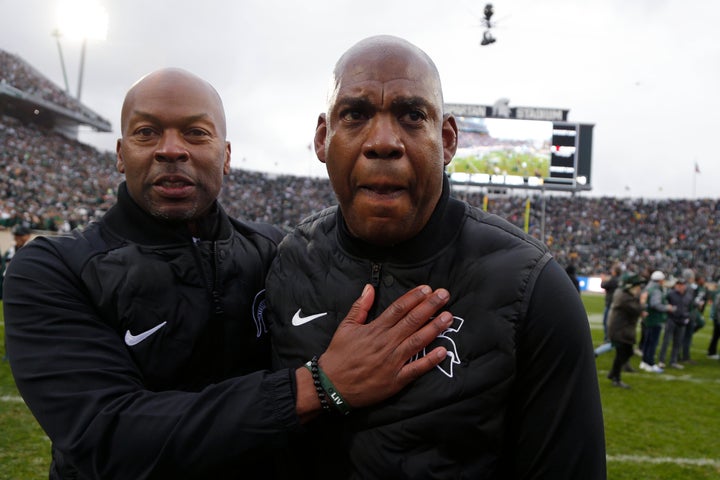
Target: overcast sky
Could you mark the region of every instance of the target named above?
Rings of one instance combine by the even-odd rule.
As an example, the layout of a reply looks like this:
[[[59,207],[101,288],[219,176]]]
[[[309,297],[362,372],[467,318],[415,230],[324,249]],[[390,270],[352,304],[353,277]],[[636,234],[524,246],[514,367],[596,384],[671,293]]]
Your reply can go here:
[[[569,121],[595,124],[591,195],[693,198],[720,196],[720,94],[720,1],[701,0],[494,0],[496,44],[481,47],[483,2],[464,0],[316,0],[296,1],[262,0],[97,0],[109,14],[106,40],[88,42],[81,101],[113,123],[112,134],[85,133],[80,138],[104,150],[114,150],[122,99],[129,86],[142,75],[164,66],[185,67],[210,81],[224,98],[234,167],[306,175],[326,175],[310,148],[318,113],[323,110],[330,70],[340,54],[361,38],[379,33],[402,36],[428,52],[440,70],[446,102],[490,105],[500,98],[509,98],[510,105],[569,109]],[[56,39],[50,34],[58,25],[56,9],[59,0],[0,0],[0,47],[25,59],[62,88],[64,84]],[[61,42],[71,93],[77,93],[81,41],[65,37]]]

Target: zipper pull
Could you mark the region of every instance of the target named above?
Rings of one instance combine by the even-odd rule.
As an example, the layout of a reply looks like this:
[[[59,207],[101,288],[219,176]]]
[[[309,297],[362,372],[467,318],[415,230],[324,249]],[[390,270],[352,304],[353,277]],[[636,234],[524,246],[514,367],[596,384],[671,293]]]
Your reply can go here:
[[[371,268],[371,284],[376,288],[380,285],[381,264],[373,262]]]

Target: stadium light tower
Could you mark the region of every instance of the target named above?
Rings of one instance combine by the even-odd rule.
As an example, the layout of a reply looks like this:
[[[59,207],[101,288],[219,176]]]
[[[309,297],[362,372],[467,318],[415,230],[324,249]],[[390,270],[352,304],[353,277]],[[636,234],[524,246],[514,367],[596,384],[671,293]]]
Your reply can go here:
[[[57,27],[52,33],[52,34],[56,39],[60,60],[63,76],[65,87],[66,92],[69,96],[70,91],[66,69],[60,39],[62,35]]]
[[[70,38],[82,40],[77,93],[77,100],[81,98],[87,43],[88,39],[99,40],[105,40],[107,32],[108,18],[107,12],[98,0],[60,0],[57,9],[58,29],[54,35],[59,39],[61,35]],[[61,54],[61,61],[64,69],[64,62]]]

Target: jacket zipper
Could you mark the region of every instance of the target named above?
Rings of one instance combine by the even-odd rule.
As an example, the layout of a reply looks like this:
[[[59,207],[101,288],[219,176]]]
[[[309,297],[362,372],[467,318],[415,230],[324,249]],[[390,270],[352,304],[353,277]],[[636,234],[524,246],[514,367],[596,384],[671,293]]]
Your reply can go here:
[[[205,270],[203,267],[202,254],[199,241],[194,239],[193,242],[194,252],[199,270],[205,279],[209,290],[212,301],[212,311],[216,317],[224,313],[221,295],[217,287],[219,283],[219,263],[218,258],[217,245],[215,241],[211,241],[209,254],[210,260],[210,279],[205,274]]]
[[[217,244],[214,240],[211,244],[212,271],[211,293],[213,301],[215,315],[220,316],[224,314],[224,309],[222,304],[221,293],[219,292],[217,287],[219,283],[219,264],[218,257]]]
[[[374,262],[371,265],[371,283],[373,287],[378,288],[380,283],[381,265],[381,264]]]

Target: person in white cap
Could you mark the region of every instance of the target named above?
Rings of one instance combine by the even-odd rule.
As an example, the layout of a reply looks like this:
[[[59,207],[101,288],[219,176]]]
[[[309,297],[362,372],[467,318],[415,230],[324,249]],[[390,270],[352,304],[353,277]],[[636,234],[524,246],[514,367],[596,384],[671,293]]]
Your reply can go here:
[[[667,313],[673,310],[672,305],[669,305],[665,297],[663,287],[665,276],[663,272],[659,271],[655,271],[651,274],[650,281],[646,287],[647,301],[647,316],[644,320],[645,326],[645,336],[643,346],[643,356],[640,368],[646,371],[656,373],[662,373],[664,370],[655,364],[655,354],[659,341],[663,326],[667,319]]]

